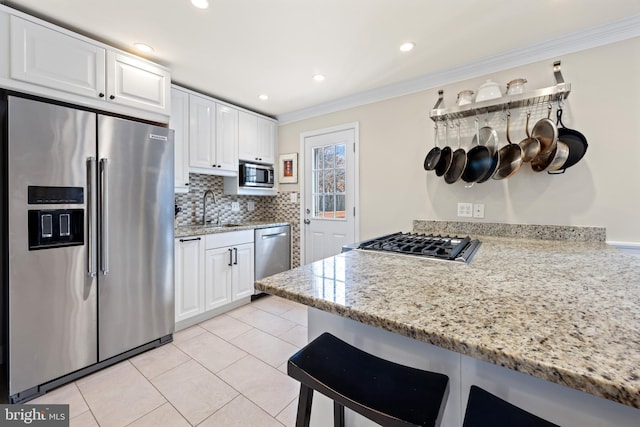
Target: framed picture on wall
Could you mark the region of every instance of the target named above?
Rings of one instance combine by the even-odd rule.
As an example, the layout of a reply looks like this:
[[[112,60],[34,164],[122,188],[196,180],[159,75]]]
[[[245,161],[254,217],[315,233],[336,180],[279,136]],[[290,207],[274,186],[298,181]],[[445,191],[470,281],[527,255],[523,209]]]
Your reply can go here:
[[[297,174],[297,161],[298,153],[291,153],[289,154],[283,154],[279,156],[279,183],[298,183]]]

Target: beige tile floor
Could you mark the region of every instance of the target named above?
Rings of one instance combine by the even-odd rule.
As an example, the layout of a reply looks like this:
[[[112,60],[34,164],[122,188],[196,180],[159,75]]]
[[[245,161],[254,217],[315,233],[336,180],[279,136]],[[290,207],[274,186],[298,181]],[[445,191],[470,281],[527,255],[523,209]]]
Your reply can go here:
[[[270,295],[237,309],[176,333],[173,342],[127,360],[61,387],[28,403],[64,403],[70,405],[70,427],[96,426],[169,427],[193,426],[212,427],[271,427],[294,426],[299,384],[286,375],[286,360],[307,342],[307,307]]]

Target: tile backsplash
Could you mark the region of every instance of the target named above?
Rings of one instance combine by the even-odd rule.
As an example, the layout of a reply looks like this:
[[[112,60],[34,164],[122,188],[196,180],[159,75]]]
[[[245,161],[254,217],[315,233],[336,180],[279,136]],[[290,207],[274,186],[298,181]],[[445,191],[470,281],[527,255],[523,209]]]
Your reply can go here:
[[[190,173],[189,178],[189,193],[175,195],[175,204],[182,209],[176,217],[178,225],[189,225],[203,222],[203,196],[208,189],[216,194],[216,204],[210,195],[207,199],[207,219],[215,222],[219,214],[220,222],[225,223],[260,221],[285,221],[291,223],[292,245],[292,267],[300,266],[300,259],[299,194],[296,198],[297,202],[292,202],[290,196],[292,192],[281,192],[274,196],[247,196],[227,195],[223,194],[223,177],[218,176]],[[239,202],[240,212],[232,212],[232,202]],[[249,202],[253,202],[255,209],[251,211],[247,210]]]

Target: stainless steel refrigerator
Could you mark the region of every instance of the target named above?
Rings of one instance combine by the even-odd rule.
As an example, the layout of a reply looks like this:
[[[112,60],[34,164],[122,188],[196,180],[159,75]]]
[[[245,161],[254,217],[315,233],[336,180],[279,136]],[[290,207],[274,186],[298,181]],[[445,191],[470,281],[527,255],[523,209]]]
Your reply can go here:
[[[2,167],[1,216],[3,305],[3,352],[9,402],[26,401],[52,388],[127,357],[171,340],[174,328],[173,217],[173,131],[165,128],[11,94],[3,93],[0,98]]]

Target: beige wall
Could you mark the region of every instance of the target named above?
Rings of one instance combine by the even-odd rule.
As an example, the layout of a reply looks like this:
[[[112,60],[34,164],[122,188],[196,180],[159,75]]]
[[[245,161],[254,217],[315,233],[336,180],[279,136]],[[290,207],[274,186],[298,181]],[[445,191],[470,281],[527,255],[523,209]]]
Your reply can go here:
[[[456,220],[457,202],[485,203],[484,220],[466,219],[472,221],[538,224],[605,226],[609,241],[640,242],[640,84],[640,37],[625,41],[561,57],[564,79],[572,84],[572,91],[566,102],[563,120],[566,126],[579,130],[588,138],[589,148],[584,159],[562,175],[535,174],[527,164],[514,176],[502,181],[492,181],[468,187],[462,181],[449,185],[433,173],[424,171],[423,158],[434,142],[433,122],[427,117],[437,98],[437,88],[284,125],[279,128],[279,153],[299,152],[300,133],[350,122],[360,122],[360,238],[366,238],[386,232],[409,231],[413,219]],[[475,89],[489,77],[504,86],[510,80],[521,77],[528,78],[527,90],[553,86],[552,59],[443,87],[446,105],[454,106],[457,92],[464,89]],[[524,110],[513,110],[511,138],[515,143],[524,137]],[[504,116],[500,115],[489,116],[490,125],[498,130],[501,141],[506,141]],[[474,129],[473,119],[469,119],[462,124],[463,147],[469,148]],[[532,123],[545,115],[543,109],[534,109]],[[299,190],[298,185],[280,185],[282,191]],[[456,146],[454,136],[450,134],[450,144]]]

